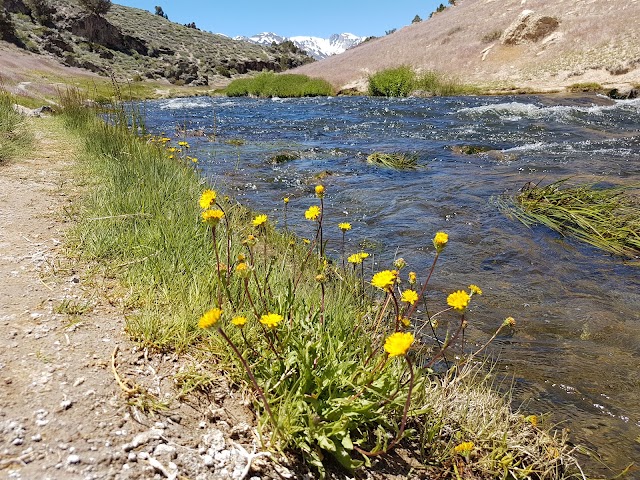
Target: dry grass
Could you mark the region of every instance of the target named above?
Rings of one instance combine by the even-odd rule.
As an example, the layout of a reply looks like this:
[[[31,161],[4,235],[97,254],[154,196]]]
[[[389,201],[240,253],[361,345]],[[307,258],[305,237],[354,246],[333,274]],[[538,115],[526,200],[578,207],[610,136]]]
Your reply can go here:
[[[524,6],[520,0],[465,0],[426,21],[401,28],[393,34],[366,43],[343,54],[296,69],[301,73],[326,79],[339,88],[352,84],[374,72],[407,64],[418,70],[431,70],[455,76],[467,84],[507,83],[543,90],[574,83],[595,81],[604,85],[632,84],[640,82],[640,64],[624,75],[613,75],[605,70],[625,62],[640,59],[640,30],[632,19],[640,17],[640,1],[613,0],[592,2],[587,0],[529,0]],[[487,38],[495,38],[495,32],[505,30],[525,9],[558,18],[561,22],[555,40],[526,45],[504,46],[497,40],[487,45]]]

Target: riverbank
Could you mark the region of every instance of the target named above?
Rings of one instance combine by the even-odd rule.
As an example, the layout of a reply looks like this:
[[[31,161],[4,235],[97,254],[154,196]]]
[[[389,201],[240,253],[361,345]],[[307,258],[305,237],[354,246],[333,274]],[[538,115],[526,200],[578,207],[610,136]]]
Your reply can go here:
[[[64,469],[68,478],[102,478],[104,468],[117,478],[147,478],[151,470],[192,476],[205,471],[224,478],[239,478],[248,462],[238,443],[249,449],[255,440],[252,414],[246,402],[239,399],[246,386],[234,392],[226,382],[244,377],[232,364],[230,352],[220,352],[220,343],[213,337],[203,343],[193,323],[212,295],[196,277],[174,277],[191,263],[210,267],[211,252],[207,244],[193,238],[199,254],[174,256],[170,250],[147,249],[145,242],[132,241],[130,226],[156,229],[168,238],[165,220],[179,218],[178,212],[193,212],[194,220],[185,220],[188,226],[199,216],[194,202],[203,188],[197,175],[180,163],[169,160],[165,152],[118,131],[104,131],[104,126],[81,126],[82,138],[63,129],[58,119],[33,119],[46,141],[36,150],[54,153],[53,158],[82,158],[83,174],[75,174],[85,187],[77,193],[88,199],[76,218],[82,219],[71,236],[70,250],[51,261],[59,275],[71,271],[70,285],[86,285],[88,292],[74,296],[51,297],[51,306],[42,322],[62,322],[50,331],[54,347],[74,346],[34,356],[46,366],[53,362],[50,373],[54,380],[61,378],[62,394],[41,400],[45,407],[29,414],[16,402],[15,418],[35,418],[35,425],[52,429],[27,435],[35,427],[10,421],[6,427],[16,430],[15,453],[8,465],[16,464],[17,475],[53,468]],[[519,445],[532,440],[546,459],[551,451],[557,458],[545,461],[561,467],[544,472],[528,463],[543,478],[566,478],[565,464],[572,459],[564,441],[551,439],[536,425],[513,412],[477,378],[466,384],[462,379],[443,385],[436,381],[415,394],[447,428],[448,434],[430,447],[444,463],[425,469],[415,463],[414,451],[405,447],[399,450],[414,460],[402,462],[403,467],[420,475],[467,465],[453,450],[463,437],[451,436],[451,432],[466,432],[465,437],[475,442],[468,452],[479,459],[485,450],[506,436]],[[167,291],[173,291],[172,281],[200,284],[201,291],[168,315]],[[142,282],[140,266],[177,257],[188,260],[173,275],[163,263],[152,270],[168,274],[161,282]],[[388,461],[376,462],[376,467],[368,471],[373,478],[394,478],[398,473],[400,457],[390,453]],[[135,193],[125,211],[114,210],[115,203],[105,197],[120,198],[121,191],[110,189],[126,178]],[[90,419],[98,403],[100,416],[114,421],[87,422],[94,429],[90,436],[80,427],[72,429],[74,414]],[[264,478],[272,478],[284,458],[275,463],[260,457],[254,465],[254,472],[261,472]],[[47,167],[47,177],[68,174],[59,163],[30,164],[23,174]],[[71,393],[85,385],[93,387],[87,398],[97,394],[108,402],[87,403]],[[104,181],[107,170],[93,177],[86,173],[106,168],[110,164],[120,172],[116,183]],[[275,241],[279,234],[269,229],[270,249],[288,248],[288,240]],[[42,439],[56,438],[63,426],[71,433],[68,440],[55,445]],[[486,418],[468,410],[469,397],[486,408]],[[101,253],[86,250],[89,245],[96,246],[101,232],[109,247]],[[139,186],[149,184],[159,197],[148,203]],[[212,370],[204,367],[212,358],[212,349],[220,354],[219,367]],[[66,270],[69,261],[83,256],[82,269]],[[140,342],[137,347],[121,336],[123,327]],[[109,145],[111,137],[116,148],[99,156],[95,150]],[[8,202],[3,212],[24,209],[20,204]],[[24,343],[30,352],[42,350],[40,337],[40,344]],[[513,462],[525,452],[507,448]],[[24,446],[39,453],[32,458],[18,448]],[[486,477],[475,467],[465,470],[479,478]],[[145,215],[139,215],[138,200],[148,206]],[[8,312],[6,327],[14,326],[16,318]],[[248,213],[238,210],[238,221],[246,222]],[[82,137],[92,139],[93,150],[83,145]],[[497,418],[510,433],[495,429]],[[51,287],[58,281],[54,277],[43,280]],[[111,450],[107,457],[102,457],[102,445]],[[10,237],[8,244],[20,243],[18,238]],[[317,278],[309,278],[317,293]],[[28,380],[15,393],[24,393]],[[301,475],[301,465],[296,466],[294,475]],[[519,472],[521,465],[505,466]],[[31,183],[24,186],[41,194]],[[25,381],[26,371],[15,381]],[[70,453],[63,461],[60,451]],[[100,230],[104,224],[112,225],[108,230]],[[30,223],[30,214],[20,222]],[[51,411],[60,414],[60,423]],[[123,312],[129,318],[122,324]],[[67,363],[58,363],[63,356]]]

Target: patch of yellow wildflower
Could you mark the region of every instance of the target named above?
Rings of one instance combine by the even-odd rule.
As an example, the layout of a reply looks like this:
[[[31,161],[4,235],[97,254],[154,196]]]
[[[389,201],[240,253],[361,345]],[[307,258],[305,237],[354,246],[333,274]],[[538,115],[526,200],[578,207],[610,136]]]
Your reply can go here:
[[[321,212],[321,210],[319,206],[313,205],[305,212],[305,217],[307,220],[311,220],[313,221],[317,220],[320,216]]]
[[[198,324],[199,328],[203,329],[207,329],[215,325],[219,320],[222,314],[222,310],[218,308],[213,308],[205,313],[199,320]]]
[[[216,191],[210,189],[206,189],[202,194],[199,201],[200,206],[202,209],[206,209],[210,208],[213,203],[216,199],[217,194]]]
[[[403,291],[401,297],[401,301],[408,303],[412,305],[413,305],[418,301],[419,297],[416,291],[408,289]]]
[[[384,349],[389,355],[389,357],[400,356],[404,356],[412,345],[414,341],[414,335],[409,332],[397,332],[387,337],[384,345]]]
[[[434,247],[435,247],[437,252],[439,253],[443,250],[446,245],[448,241],[448,234],[444,232],[437,232],[433,240]]]
[[[260,214],[262,215],[257,215],[252,221],[252,225],[256,227],[259,227],[263,225],[267,222],[268,218],[266,214]]]
[[[395,270],[385,270],[375,274],[372,279],[371,283],[373,286],[386,291],[390,291],[396,283],[397,279],[398,272]]]
[[[471,297],[467,292],[463,290],[459,290],[450,294],[447,298],[447,304],[456,310],[460,311],[464,311],[468,305]]]
[[[266,315],[262,315],[260,319],[260,323],[272,329],[276,328],[283,319],[282,315],[275,313],[270,313]]]

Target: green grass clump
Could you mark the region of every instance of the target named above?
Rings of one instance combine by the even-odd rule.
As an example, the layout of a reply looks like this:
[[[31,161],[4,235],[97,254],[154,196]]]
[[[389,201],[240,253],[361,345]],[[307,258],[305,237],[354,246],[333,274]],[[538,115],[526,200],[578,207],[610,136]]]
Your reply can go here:
[[[238,79],[231,82],[227,87],[225,91],[226,95],[231,97],[248,96],[271,98],[272,97],[288,98],[301,97],[324,96],[331,96],[335,93],[332,86],[324,80],[311,78],[304,75],[292,74],[275,74],[271,72],[263,72],[252,78]]]
[[[369,82],[368,91],[370,96],[397,97],[406,97],[415,89],[416,75],[412,68],[408,66],[399,66],[401,67],[383,70],[374,74],[369,77]]]
[[[562,180],[546,186],[528,185],[510,202],[500,202],[504,210],[527,225],[542,224],[563,235],[571,236],[606,251],[626,257],[637,258],[640,254],[640,199],[637,194],[633,196],[631,191],[639,189],[640,185],[608,188],[596,188],[592,185],[583,185],[561,188],[567,180]]]
[[[31,145],[33,141],[33,136],[26,123],[25,117],[15,111],[13,106],[15,102],[13,96],[5,91],[0,89],[0,163],[9,159],[14,158],[27,150]]]
[[[417,169],[417,155],[413,154],[409,154],[401,152],[390,153],[375,152],[367,156],[367,162],[374,165],[400,170]]]
[[[457,79],[443,75],[433,71],[428,71],[418,75],[410,66],[403,66],[395,68],[384,70],[369,76],[369,95],[389,97],[406,97],[412,94],[424,96],[428,95],[447,96],[479,93],[480,89],[467,85],[461,84]]]
[[[598,92],[603,89],[602,85],[596,82],[585,82],[583,83],[578,83],[572,84],[567,87],[568,91],[576,93],[581,92]]]
[[[278,230],[266,214],[256,214],[204,184],[197,172],[177,153],[168,138],[155,139],[132,134],[124,110],[117,108],[109,124],[87,117],[69,105],[68,115],[80,116],[66,122],[87,140],[82,166],[90,181],[83,216],[72,236],[85,259],[107,264],[128,291],[127,333],[145,346],[159,350],[184,352],[209,371],[192,370],[179,378],[180,396],[199,388],[211,389],[212,376],[223,374],[252,392],[265,448],[297,452],[324,477],[327,466],[337,464],[349,471],[372,466],[372,459],[392,455],[399,444],[441,478],[453,478],[462,469],[477,478],[556,479],[571,478],[574,461],[568,444],[510,410],[508,402],[473,378],[472,358],[484,349],[466,356],[457,343],[466,324],[464,308],[481,290],[476,286],[455,293],[434,308],[442,331],[438,331],[433,318],[420,315],[417,309],[449,237],[442,231],[433,238],[434,260],[430,270],[420,275],[408,271],[405,261],[398,259],[390,270],[379,271],[370,280],[363,277],[366,252],[344,253],[344,239],[352,225],[325,218],[325,186],[315,186],[315,199],[305,199],[304,219],[312,238],[307,243]],[[324,229],[338,227],[342,232],[342,266],[325,256]],[[429,369],[452,349],[465,359],[440,378]],[[419,331],[427,326],[439,341],[433,344]],[[496,331],[513,327],[513,319],[506,319]],[[297,207],[286,200],[284,215]]]

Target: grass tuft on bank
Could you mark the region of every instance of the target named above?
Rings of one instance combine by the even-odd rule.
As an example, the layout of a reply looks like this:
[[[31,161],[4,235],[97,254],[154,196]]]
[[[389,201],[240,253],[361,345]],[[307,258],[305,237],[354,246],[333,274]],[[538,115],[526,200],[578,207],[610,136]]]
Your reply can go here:
[[[423,96],[445,96],[478,94],[481,90],[470,85],[463,84],[456,78],[444,75],[434,71],[428,71],[421,73],[417,73],[409,66],[400,66],[395,68],[387,69],[377,72],[369,76],[368,92],[371,96],[394,97],[406,97],[410,95]]]
[[[16,157],[27,151],[33,142],[33,135],[28,126],[25,117],[18,113],[14,108],[15,98],[4,90],[0,89],[0,163]]]
[[[105,123],[72,106],[78,98],[71,94],[64,99],[66,124],[86,140],[80,175],[88,182],[82,217],[72,234],[73,243],[85,261],[96,262],[121,281],[127,293],[127,331],[138,343],[157,350],[188,353],[205,372],[184,373],[179,382],[191,392],[215,375],[226,375],[235,385],[251,391],[265,449],[296,452],[323,477],[331,464],[349,471],[370,468],[376,459],[395,458],[398,448],[419,462],[419,469],[441,478],[579,479],[576,461],[565,438],[557,437],[535,416],[510,411],[509,403],[486,383],[486,373],[473,359],[482,352],[462,351],[457,341],[469,320],[465,307],[483,293],[478,286],[457,289],[433,308],[440,313],[427,318],[417,313],[440,255],[450,248],[448,234],[439,231],[433,238],[434,263],[429,271],[416,273],[401,259],[370,278],[363,278],[367,252],[344,252],[341,259],[327,259],[323,234],[327,228],[339,228],[345,238],[352,226],[324,216],[326,186],[316,185],[311,206],[304,211],[286,198],[282,206],[291,221],[304,221],[313,235],[306,243],[277,228],[267,214],[252,212],[201,179],[188,154],[189,144],[170,139],[134,135],[128,127],[133,121],[123,109],[113,108],[111,121]],[[514,319],[507,318],[486,343],[515,326]],[[455,366],[442,360],[447,353],[463,356]],[[436,365],[451,367],[439,376],[432,372]]]
[[[231,97],[250,96],[255,97],[270,98],[274,97],[285,98],[309,97],[318,96],[331,96],[335,94],[332,86],[326,81],[319,79],[314,79],[303,75],[295,74],[275,74],[271,72],[263,72],[254,77],[233,80],[224,91],[227,96]]]

